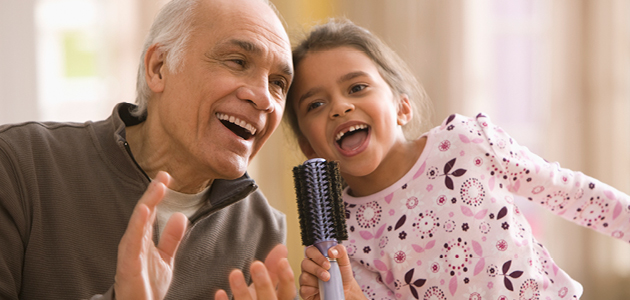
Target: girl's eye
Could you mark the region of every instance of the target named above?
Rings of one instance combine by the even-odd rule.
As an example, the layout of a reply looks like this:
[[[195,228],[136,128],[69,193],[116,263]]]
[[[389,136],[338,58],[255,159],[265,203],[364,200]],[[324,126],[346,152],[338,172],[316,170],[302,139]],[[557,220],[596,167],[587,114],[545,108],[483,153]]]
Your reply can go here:
[[[358,84],[356,85],[352,85],[354,86],[350,87],[350,94],[355,94],[353,93],[359,92],[363,90],[368,86],[364,84]]]
[[[311,103],[310,103],[307,108],[307,111],[310,111],[317,108],[322,105],[323,105],[323,103],[319,101],[315,101]]]

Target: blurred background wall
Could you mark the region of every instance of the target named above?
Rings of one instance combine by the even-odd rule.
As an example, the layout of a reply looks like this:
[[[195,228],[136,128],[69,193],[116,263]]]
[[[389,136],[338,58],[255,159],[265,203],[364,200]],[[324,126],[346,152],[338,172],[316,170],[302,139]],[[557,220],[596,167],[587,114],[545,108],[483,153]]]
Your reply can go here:
[[[563,167],[581,171],[613,186],[626,193],[630,192],[630,1],[626,0],[300,0],[271,0],[284,18],[290,36],[296,41],[313,25],[329,17],[345,17],[377,34],[407,61],[432,100],[434,108],[432,123],[437,125],[452,112],[471,116],[483,111],[521,143],[548,160],[560,162]],[[157,11],[165,0],[0,0],[0,124],[31,120],[82,121],[103,119],[109,115],[116,102],[134,102],[135,75],[143,39]],[[630,299],[630,245],[580,227],[522,200],[519,205],[527,215],[538,239],[549,249],[557,264],[585,286],[584,299]],[[303,251],[300,240],[291,168],[304,160],[289,136],[280,128],[252,163],[250,171],[274,206],[287,214],[290,258],[297,279]]]

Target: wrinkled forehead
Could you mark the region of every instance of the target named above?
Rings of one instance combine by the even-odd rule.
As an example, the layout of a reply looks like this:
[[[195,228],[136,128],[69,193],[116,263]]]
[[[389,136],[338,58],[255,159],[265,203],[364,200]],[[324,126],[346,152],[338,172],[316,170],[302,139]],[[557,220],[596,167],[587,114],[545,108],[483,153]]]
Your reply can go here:
[[[194,17],[193,26],[193,30],[201,33],[205,35],[208,33],[213,36],[215,41],[229,38],[240,37],[243,39],[253,39],[255,43],[259,43],[262,46],[290,60],[291,56],[291,45],[287,33],[275,11],[266,3],[262,0],[203,0]]]
[[[269,4],[262,0],[203,0],[197,12],[197,17],[195,21],[198,25],[212,26],[218,29],[225,25],[228,27],[245,26],[250,26],[257,27],[266,32],[275,39],[286,43],[290,46],[289,39],[285,29],[282,24],[279,17]]]

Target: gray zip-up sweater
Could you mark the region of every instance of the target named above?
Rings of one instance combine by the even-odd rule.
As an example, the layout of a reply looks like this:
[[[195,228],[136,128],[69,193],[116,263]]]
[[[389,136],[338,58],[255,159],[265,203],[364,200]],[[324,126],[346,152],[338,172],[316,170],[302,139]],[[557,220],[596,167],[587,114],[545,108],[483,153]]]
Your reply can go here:
[[[117,248],[136,203],[148,186],[150,180],[134,161],[125,140],[125,127],[142,122],[129,114],[132,104],[122,103],[117,105],[111,117],[104,121],[80,123],[26,123],[0,126],[0,299],[86,299],[102,293],[104,298],[110,297],[116,268]],[[228,273],[235,268],[243,270],[249,282],[248,266],[254,260],[263,260],[272,247],[285,241],[285,215],[270,206],[254,182],[246,175],[236,180],[215,180],[207,193],[207,203],[190,219],[191,224],[176,256],[173,281],[166,299],[212,299],[218,288],[229,290]]]

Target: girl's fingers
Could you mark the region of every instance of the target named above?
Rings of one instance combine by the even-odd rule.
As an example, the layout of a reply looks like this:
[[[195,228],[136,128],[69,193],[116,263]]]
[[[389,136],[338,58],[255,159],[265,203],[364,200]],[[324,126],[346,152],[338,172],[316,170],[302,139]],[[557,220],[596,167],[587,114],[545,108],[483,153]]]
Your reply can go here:
[[[342,281],[345,283],[354,281],[354,276],[351,265],[349,257],[347,254],[347,250],[344,246],[340,244],[330,249],[329,252],[331,256],[336,258],[339,266],[342,277]]]
[[[306,286],[301,286],[299,291],[300,295],[301,298],[307,300],[312,300],[319,299],[319,291],[318,287]]]
[[[313,274],[309,274],[309,273],[304,272],[300,274],[299,281],[300,286],[305,286],[318,287],[318,277],[314,276]]]
[[[348,254],[347,255],[347,250],[344,245],[340,244],[333,247],[332,246],[329,250],[329,256],[333,258],[336,258],[338,263],[340,267],[343,266],[350,266],[350,260]]]
[[[302,274],[308,273],[309,274],[316,278],[318,278],[324,281],[328,281],[330,278],[330,273],[312,260],[306,258],[302,261],[301,266]]]
[[[321,253],[317,247],[313,246],[310,246],[305,249],[305,254],[306,258],[307,258],[314,262],[326,270],[330,269],[331,266],[329,261],[327,257],[326,257]]]
[[[303,272],[300,276],[299,281],[300,288],[299,291],[300,297],[303,299],[319,299],[319,285],[318,278],[311,274]]]

